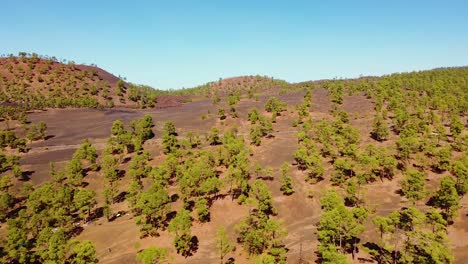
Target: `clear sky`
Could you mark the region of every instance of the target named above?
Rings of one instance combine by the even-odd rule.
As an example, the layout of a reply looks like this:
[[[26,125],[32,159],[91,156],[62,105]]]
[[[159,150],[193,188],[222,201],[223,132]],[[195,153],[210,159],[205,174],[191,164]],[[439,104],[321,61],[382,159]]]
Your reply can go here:
[[[5,0],[0,4],[2,11],[0,29],[0,53],[5,54],[26,51],[72,60],[78,63],[95,64],[134,83],[147,84],[161,89],[189,87],[226,77],[257,74],[271,76],[293,82],[336,77],[356,77],[360,75],[373,75],[438,67],[468,65],[468,1],[395,0],[391,1],[335,1],[271,1],[238,0],[226,1],[181,1],[175,0],[157,1],[91,1]]]

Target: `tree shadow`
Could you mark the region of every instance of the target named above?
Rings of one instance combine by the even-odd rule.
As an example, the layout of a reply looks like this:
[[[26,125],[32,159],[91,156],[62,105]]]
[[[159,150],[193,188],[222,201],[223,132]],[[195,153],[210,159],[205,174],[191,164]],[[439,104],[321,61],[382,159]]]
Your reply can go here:
[[[274,177],[272,176],[257,176],[256,179],[260,179],[266,181],[273,181],[274,179]]]
[[[113,203],[119,203],[125,201],[126,197],[127,193],[128,194],[126,191],[122,191],[122,192],[118,194],[118,195],[113,198]]]
[[[103,207],[99,207],[95,209],[90,215],[88,219],[90,221],[92,221],[96,219],[100,218],[104,216],[104,209]]]
[[[50,139],[55,137],[55,135],[48,135],[43,139],[46,141]]]
[[[446,170],[438,168],[436,165],[432,165],[430,168],[431,171],[437,174],[441,174],[445,172]]]
[[[184,208],[189,211],[193,211],[194,205],[195,207],[195,202],[191,200],[187,201],[184,204]]]
[[[315,184],[320,182],[324,180],[325,178],[321,176],[318,177],[308,178],[307,177],[306,181],[311,184]]]
[[[398,162],[397,167],[398,170],[403,171],[406,169],[406,165],[402,162]]]
[[[118,178],[123,178],[124,177],[126,172],[124,171],[126,170],[118,170],[117,174],[118,176]]]
[[[21,181],[28,181],[30,180],[32,175],[35,171],[23,171],[21,174],[21,175],[19,179]]]
[[[217,194],[209,198],[209,201],[211,205],[214,201],[222,199],[220,200],[222,200],[226,198],[226,197],[230,195],[228,194]]]
[[[166,218],[163,222],[163,224],[162,222],[163,227],[167,227],[173,218],[175,218],[177,214],[177,211],[173,211],[171,212],[170,212],[166,214]]]
[[[21,210],[26,209],[26,206],[21,206],[12,210],[7,213],[6,214],[5,219],[4,219],[1,221],[0,222],[6,222],[7,219],[12,219],[18,217],[18,214]]]
[[[128,211],[125,211],[121,210],[114,214],[109,218],[109,222],[111,222],[115,220],[120,217],[124,216],[127,212]]]
[[[434,206],[435,204],[435,200],[436,200],[435,196],[431,196],[427,202],[426,203],[427,206]]]
[[[129,162],[131,159],[131,157],[126,157],[122,160],[121,164],[125,164]]]
[[[173,194],[172,196],[171,194],[170,200],[171,198],[171,202],[175,202],[179,199],[179,195],[177,194]]]
[[[392,252],[390,252],[376,244],[377,243],[370,242],[366,242],[366,243],[362,245],[365,247],[371,256],[371,259],[364,259],[365,262],[372,262],[383,263],[388,261],[385,256],[387,255],[387,256]],[[358,258],[360,260],[364,258]]]
[[[74,226],[72,230],[70,232],[70,236],[77,236],[83,232],[84,228],[80,225],[76,226]]]
[[[357,258],[359,262],[364,263],[372,263],[376,262],[374,260],[362,257],[359,257]]]
[[[186,257],[193,256],[194,253],[196,253],[199,247],[199,240],[197,236],[192,236],[191,240],[190,241],[190,246],[188,251],[183,254]]]

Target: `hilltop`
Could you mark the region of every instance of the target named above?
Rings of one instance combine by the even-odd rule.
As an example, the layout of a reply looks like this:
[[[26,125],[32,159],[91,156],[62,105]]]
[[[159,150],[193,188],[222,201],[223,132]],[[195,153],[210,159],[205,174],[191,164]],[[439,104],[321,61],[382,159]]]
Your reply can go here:
[[[152,89],[127,83],[118,77],[94,65],[80,65],[70,61],[59,61],[54,57],[40,56],[36,54],[21,53],[17,56],[10,55],[0,58],[0,97],[1,101],[28,109],[76,107],[96,108],[101,107],[119,107],[138,108],[153,107],[156,102],[156,92]]]

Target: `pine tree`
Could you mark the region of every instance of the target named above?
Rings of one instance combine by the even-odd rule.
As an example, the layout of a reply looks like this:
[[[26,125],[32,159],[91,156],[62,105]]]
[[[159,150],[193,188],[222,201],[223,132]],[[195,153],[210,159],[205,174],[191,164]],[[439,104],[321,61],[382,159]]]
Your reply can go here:
[[[140,263],[145,264],[163,263],[163,261],[167,259],[169,253],[167,249],[163,248],[158,248],[153,246],[145,249],[138,253],[136,258]]]
[[[220,257],[220,263],[223,264],[224,262],[224,257],[228,254],[233,251],[235,247],[232,245],[228,238],[226,231],[224,227],[220,227],[217,232],[216,247],[216,249]]]
[[[373,127],[372,134],[373,136],[376,140],[381,141],[387,140],[387,139],[389,135],[389,129],[383,118],[381,114],[377,114],[373,122]]]
[[[280,190],[286,195],[291,195],[293,192],[294,194],[294,188],[292,179],[290,175],[290,168],[289,164],[285,162],[281,167],[281,182],[282,184]]]
[[[407,170],[405,173],[405,177],[401,183],[401,188],[403,193],[408,199],[414,203],[419,200],[423,199],[426,195],[425,183],[425,179],[426,177],[424,173],[416,170],[410,169],[412,170]]]
[[[454,180],[450,176],[446,176],[441,180],[439,188],[434,197],[434,202],[435,206],[444,210],[445,215],[448,221],[452,221],[456,215],[457,211],[459,207],[459,197],[456,188],[456,184]]]

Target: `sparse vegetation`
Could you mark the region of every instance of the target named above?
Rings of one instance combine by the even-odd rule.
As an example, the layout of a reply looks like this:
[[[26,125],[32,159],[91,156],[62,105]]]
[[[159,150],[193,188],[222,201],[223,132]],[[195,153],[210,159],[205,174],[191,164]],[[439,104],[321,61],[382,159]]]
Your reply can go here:
[[[224,79],[198,87],[174,91],[159,91],[125,82],[122,77],[110,83],[102,80],[103,73],[96,67],[60,63],[55,59],[24,53],[0,60],[0,223],[0,263],[92,263],[122,257],[121,249],[141,263],[187,263],[200,259],[210,262],[287,263],[299,259],[324,263],[354,263],[362,260],[380,263],[454,263],[459,248],[448,240],[461,228],[466,227],[460,207],[468,188],[466,110],[468,68],[449,68],[376,77],[291,84],[270,78],[257,76]],[[85,117],[70,122],[62,109],[29,114],[29,110],[50,107],[108,107],[112,104],[117,109],[88,113],[79,108],[65,111]],[[188,108],[130,110],[119,107],[153,108],[161,97],[182,97]],[[102,239],[114,234],[129,240],[128,247],[120,240],[108,245]],[[74,135],[66,125],[84,128]],[[316,248],[301,245],[318,239]],[[91,130],[83,121],[95,122]],[[200,113],[209,113],[200,121]]]

